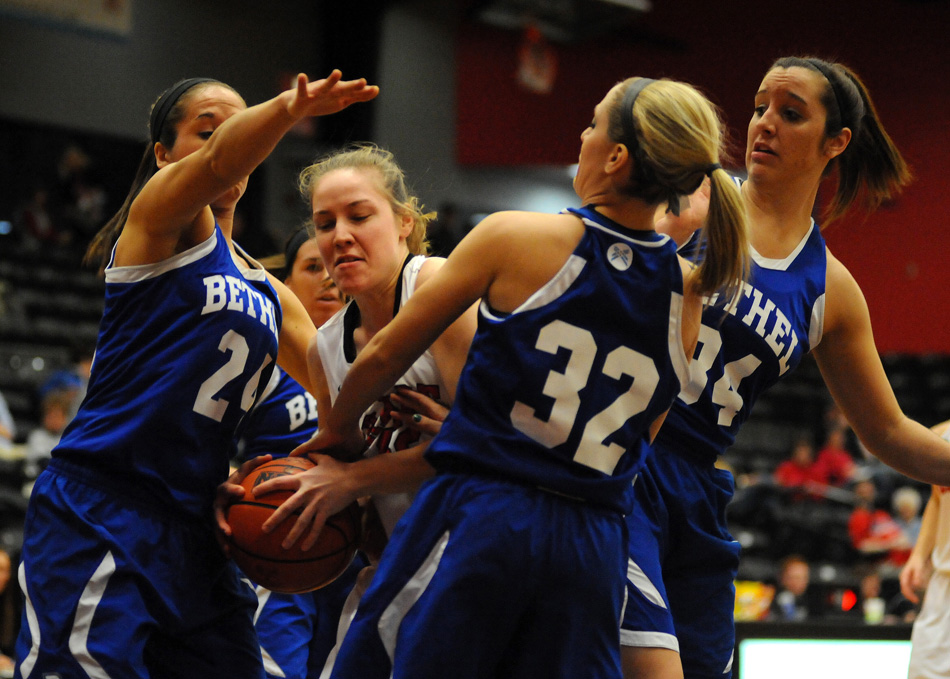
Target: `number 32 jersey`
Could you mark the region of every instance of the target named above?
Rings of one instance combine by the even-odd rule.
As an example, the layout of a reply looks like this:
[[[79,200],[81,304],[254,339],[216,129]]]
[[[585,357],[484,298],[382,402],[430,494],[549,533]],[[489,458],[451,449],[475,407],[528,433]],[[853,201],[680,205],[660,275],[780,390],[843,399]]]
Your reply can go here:
[[[202,243],[157,264],[106,268],[105,306],[87,396],[52,455],[69,470],[143,502],[207,518],[217,485],[226,479],[235,435],[274,368],[282,317],[278,297],[261,267],[248,257],[240,264],[217,225],[213,235]]]
[[[673,242],[652,231],[631,231],[589,208],[570,211],[582,219],[587,232],[559,272],[511,314],[498,314],[482,300],[477,331],[459,383],[455,404],[426,456],[436,468],[502,477],[627,513],[632,479],[642,464],[649,425],[669,407],[687,377],[687,361],[681,344],[682,276]]]
[[[827,248],[814,220],[810,230],[792,253],[782,260],[768,259],[753,252],[750,276],[736,305],[724,313],[722,305],[711,305],[704,313],[697,349],[689,366],[690,382],[671,409],[657,437],[656,444],[663,449],[684,452],[697,461],[710,464],[733,443],[742,424],[748,418],[757,397],[800,363],[803,356],[819,343],[823,329]]]

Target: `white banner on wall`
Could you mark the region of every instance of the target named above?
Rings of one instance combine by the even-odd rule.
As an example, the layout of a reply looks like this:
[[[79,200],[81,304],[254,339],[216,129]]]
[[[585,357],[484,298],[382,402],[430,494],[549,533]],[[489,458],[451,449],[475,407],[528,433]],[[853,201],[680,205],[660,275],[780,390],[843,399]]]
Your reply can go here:
[[[126,37],[130,35],[132,26],[132,0],[0,0],[0,14],[8,14],[24,18],[41,20],[74,28],[85,29]]]

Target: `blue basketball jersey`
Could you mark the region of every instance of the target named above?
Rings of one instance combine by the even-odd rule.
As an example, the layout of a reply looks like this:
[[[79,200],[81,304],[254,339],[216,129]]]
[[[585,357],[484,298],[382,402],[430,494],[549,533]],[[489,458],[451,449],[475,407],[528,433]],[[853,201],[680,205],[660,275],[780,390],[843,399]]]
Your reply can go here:
[[[641,466],[649,425],[669,407],[687,377],[687,361],[682,348],[681,321],[683,281],[674,245],[669,238],[650,231],[632,231],[588,208],[570,211],[582,219],[587,231],[560,271],[520,307],[508,315],[498,314],[482,301],[476,334],[459,383],[455,405],[426,454],[436,469],[454,469],[499,476],[627,512],[631,479]]]
[[[107,268],[104,312],[86,398],[53,454],[53,465],[104,481],[105,486],[158,506],[208,518],[217,485],[227,478],[234,437],[274,367],[282,318],[278,297],[261,267],[248,257],[248,265],[239,266],[218,226],[205,242],[158,264]]]
[[[704,312],[698,345],[689,366],[690,381],[675,402],[657,437],[656,447],[681,451],[710,464],[733,443],[741,426],[749,416],[756,398],[801,362],[802,357],[820,341],[823,323],[826,261],[825,242],[813,221],[811,229],[795,250],[782,260],[768,259],[753,251],[750,279],[744,286],[737,304],[725,312],[722,301],[713,300]]]
[[[297,679],[316,677],[336,642],[337,625],[344,605],[359,573],[368,564],[358,552],[343,574],[330,584],[315,591],[298,594],[276,593],[257,585],[258,608],[254,623],[260,645],[266,677]],[[246,460],[261,455],[286,456],[299,445],[309,440],[317,428],[317,400],[288,374],[277,367],[273,373],[259,401],[248,414],[239,445],[241,458]]]
[[[278,368],[273,373],[259,403],[255,405],[247,417],[240,444],[240,456],[244,460],[263,455],[285,456],[295,448],[309,440],[317,428],[317,400],[288,374]]]

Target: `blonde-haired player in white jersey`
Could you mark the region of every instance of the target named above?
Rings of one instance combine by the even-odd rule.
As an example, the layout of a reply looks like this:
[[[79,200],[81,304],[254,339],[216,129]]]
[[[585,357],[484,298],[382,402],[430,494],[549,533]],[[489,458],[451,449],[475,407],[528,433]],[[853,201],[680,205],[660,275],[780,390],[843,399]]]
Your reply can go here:
[[[920,600],[920,593],[926,590],[921,609],[912,629],[912,649],[907,679],[933,679],[950,677],[950,487],[934,485],[925,509],[918,539],[900,575],[901,592],[911,601],[917,604]],[[935,426],[933,430],[950,442],[950,420]]]
[[[433,215],[425,213],[417,198],[408,191],[403,173],[390,152],[366,143],[331,153],[301,172],[300,191],[311,202],[316,242],[329,275],[351,301],[321,327],[310,351],[311,373],[320,418],[328,411],[360,350],[396,316],[415,291],[444,264],[444,258],[427,257],[426,226]],[[361,426],[367,446],[360,459],[342,461],[323,455],[310,455],[318,465],[307,472],[261,484],[255,492],[265,493],[281,487],[297,491],[263,527],[274,526],[297,508],[304,519],[318,518],[317,525],[355,499],[371,495],[387,540],[395,525],[409,507],[421,482],[436,472],[423,457],[435,421],[445,414],[432,412],[432,403],[450,405],[476,329],[475,306],[451,324],[402,376],[394,389],[375,401],[362,415]],[[341,639],[375,568],[365,568],[344,606],[339,634]],[[302,538],[305,549],[318,535],[311,530]],[[332,650],[324,675],[331,670],[336,653]],[[292,530],[290,540],[299,535]]]

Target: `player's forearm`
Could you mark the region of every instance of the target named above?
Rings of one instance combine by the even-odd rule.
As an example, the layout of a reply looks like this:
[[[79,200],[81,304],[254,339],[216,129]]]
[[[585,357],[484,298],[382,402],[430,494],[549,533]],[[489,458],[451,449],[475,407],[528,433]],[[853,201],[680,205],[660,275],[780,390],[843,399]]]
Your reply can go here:
[[[389,494],[416,491],[423,481],[433,476],[435,471],[424,458],[424,452],[429,444],[421,444],[406,450],[378,455],[352,464],[348,471],[351,487],[358,489],[357,496]]]
[[[224,186],[230,186],[248,175],[267,158],[284,135],[299,119],[289,113],[286,101],[288,93],[284,92],[277,97],[247,109],[225,121],[210,139],[206,149],[210,156],[210,165],[215,175],[220,178]]]
[[[917,541],[912,550],[912,554],[915,558],[919,558],[924,561],[929,558],[934,548],[936,540],[937,526],[939,516],[938,507],[939,498],[936,494],[940,491],[936,488],[932,488],[931,497],[925,508]]]

